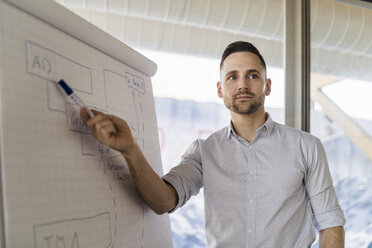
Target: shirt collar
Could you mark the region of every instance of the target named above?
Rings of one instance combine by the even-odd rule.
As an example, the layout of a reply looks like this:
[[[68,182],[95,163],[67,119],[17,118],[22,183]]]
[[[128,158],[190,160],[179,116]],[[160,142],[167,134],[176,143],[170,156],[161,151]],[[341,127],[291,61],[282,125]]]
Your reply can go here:
[[[228,128],[228,137],[230,140],[232,134],[234,136],[237,137],[239,136],[236,134],[232,124],[232,121],[230,121],[230,124]]]
[[[272,132],[274,127],[274,122],[271,117],[269,113],[266,112],[266,119],[267,117],[265,124],[264,122],[264,127],[265,125],[267,130],[268,132],[270,136]]]
[[[265,114],[266,116],[266,120],[264,124],[259,128],[256,131],[263,128],[266,128],[267,131],[270,136],[272,132],[274,127],[274,122],[271,117],[269,113],[266,112]],[[228,128],[228,138],[230,138],[232,134],[233,135],[238,138],[239,136],[235,131],[233,127],[232,121],[230,121],[230,124]]]

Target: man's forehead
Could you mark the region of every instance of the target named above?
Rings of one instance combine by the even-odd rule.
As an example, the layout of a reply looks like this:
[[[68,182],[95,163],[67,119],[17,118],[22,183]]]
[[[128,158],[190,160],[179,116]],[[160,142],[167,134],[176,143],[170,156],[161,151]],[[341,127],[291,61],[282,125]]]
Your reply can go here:
[[[229,71],[240,69],[247,70],[257,70],[262,72],[266,71],[262,63],[257,55],[253,53],[249,52],[237,52],[229,55],[224,61],[221,69],[221,73],[226,73]]]

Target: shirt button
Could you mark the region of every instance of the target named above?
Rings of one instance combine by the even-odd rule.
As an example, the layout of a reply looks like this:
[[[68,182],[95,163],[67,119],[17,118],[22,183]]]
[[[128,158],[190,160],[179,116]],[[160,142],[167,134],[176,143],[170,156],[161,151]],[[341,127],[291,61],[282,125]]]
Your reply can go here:
[[[248,230],[249,233],[252,233],[252,229],[250,227]]]
[[[252,146],[249,146],[250,151],[252,148]]]
[[[252,204],[253,203],[253,199],[251,199],[248,201]]]
[[[254,171],[252,170],[250,170],[250,175],[253,175],[254,173]]]

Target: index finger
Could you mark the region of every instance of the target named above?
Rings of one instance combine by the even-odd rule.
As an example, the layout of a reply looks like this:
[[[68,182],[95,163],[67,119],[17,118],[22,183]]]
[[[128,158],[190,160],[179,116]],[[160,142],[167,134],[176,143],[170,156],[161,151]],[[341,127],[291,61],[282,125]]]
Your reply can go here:
[[[85,107],[81,107],[80,112],[80,116],[84,123],[85,124],[87,124],[87,122],[90,118],[90,117],[86,108]],[[93,109],[90,110],[96,115],[100,115],[98,114],[105,115],[104,113]]]

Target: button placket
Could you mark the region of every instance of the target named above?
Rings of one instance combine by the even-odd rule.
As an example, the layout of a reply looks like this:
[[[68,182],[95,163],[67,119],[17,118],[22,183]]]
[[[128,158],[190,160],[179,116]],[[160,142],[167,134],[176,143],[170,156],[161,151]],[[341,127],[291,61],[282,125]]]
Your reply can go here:
[[[255,231],[256,207],[255,201],[256,197],[256,184],[257,186],[256,179],[257,181],[255,170],[256,172],[256,163],[255,146],[251,144],[250,143],[247,147],[247,152],[249,161],[248,166],[248,173],[247,196],[247,207],[248,211],[247,216],[247,240],[249,244],[254,244],[255,238],[255,236],[254,229]]]

